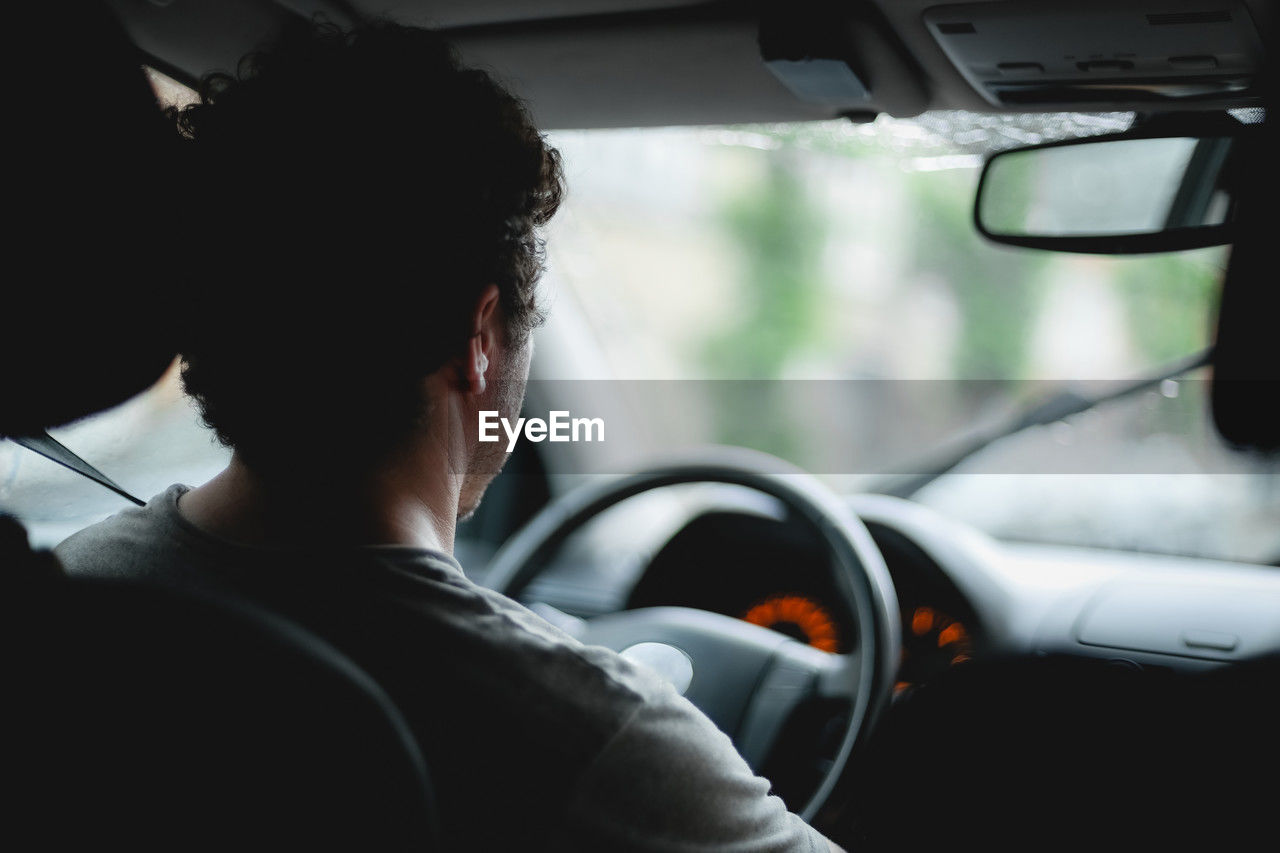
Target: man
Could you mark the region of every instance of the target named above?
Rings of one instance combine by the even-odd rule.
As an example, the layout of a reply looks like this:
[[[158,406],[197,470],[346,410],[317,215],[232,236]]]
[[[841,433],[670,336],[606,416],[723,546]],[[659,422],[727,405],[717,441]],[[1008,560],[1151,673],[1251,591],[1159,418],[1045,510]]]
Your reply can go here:
[[[478,411],[518,414],[529,369],[541,249],[536,230],[554,214],[563,191],[559,158],[534,129],[521,105],[482,72],[461,68],[439,39],[425,31],[384,24],[346,33],[324,26],[288,33],[271,50],[247,58],[237,75],[206,80],[200,103],[174,114],[202,176],[190,215],[198,218],[188,264],[174,271],[179,291],[194,303],[183,347],[183,382],[209,425],[234,452],[228,468],[199,488],[178,487],[68,539],[56,551],[71,573],[128,578],[248,596],[305,624],[349,654],[387,689],[410,722],[436,777],[447,849],[826,851],[829,843],[772,797],[714,725],[662,681],[604,649],[584,647],[508,599],[470,583],[451,556],[456,520],[473,511],[502,461],[502,445],[478,441]]]

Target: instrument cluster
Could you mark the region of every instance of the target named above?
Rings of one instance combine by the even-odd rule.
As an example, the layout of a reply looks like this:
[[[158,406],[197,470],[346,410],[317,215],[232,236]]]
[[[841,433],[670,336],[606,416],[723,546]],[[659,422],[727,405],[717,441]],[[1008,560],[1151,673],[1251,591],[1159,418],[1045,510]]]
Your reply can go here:
[[[786,519],[767,519],[735,512],[711,512],[692,520],[661,549],[631,592],[626,607],[686,606],[725,614],[770,629],[828,653],[850,652],[857,638],[856,618],[832,584],[827,555],[816,537]],[[897,693],[972,659],[979,630],[974,613],[942,572],[919,548],[895,531],[868,526],[893,576],[901,610],[903,643]]]

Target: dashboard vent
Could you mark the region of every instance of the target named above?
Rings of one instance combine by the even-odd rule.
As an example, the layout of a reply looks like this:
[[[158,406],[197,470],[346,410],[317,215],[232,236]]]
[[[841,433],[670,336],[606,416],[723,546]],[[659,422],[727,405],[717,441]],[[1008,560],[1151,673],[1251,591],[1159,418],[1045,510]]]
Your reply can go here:
[[[1146,15],[1147,22],[1153,26],[1181,25],[1215,23],[1230,23],[1232,19],[1231,13],[1226,10],[1217,10],[1215,11],[1193,11],[1173,13],[1159,13]]]

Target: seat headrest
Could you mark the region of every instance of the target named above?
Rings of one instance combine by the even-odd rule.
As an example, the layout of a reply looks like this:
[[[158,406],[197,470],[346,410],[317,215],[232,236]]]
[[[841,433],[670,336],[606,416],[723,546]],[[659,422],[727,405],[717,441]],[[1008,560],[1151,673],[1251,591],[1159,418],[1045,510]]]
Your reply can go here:
[[[120,402],[152,384],[173,360],[171,306],[180,282],[175,264],[177,195],[164,190],[176,181],[180,141],[162,114],[141,67],[140,56],[113,15],[98,1],[68,4],[25,4],[10,27],[10,43],[29,53],[8,66],[32,72],[8,101],[9,152],[6,201],[9,206],[9,283],[4,301],[5,332],[0,338],[0,368],[6,373],[0,398],[0,435],[21,433],[70,421]]]

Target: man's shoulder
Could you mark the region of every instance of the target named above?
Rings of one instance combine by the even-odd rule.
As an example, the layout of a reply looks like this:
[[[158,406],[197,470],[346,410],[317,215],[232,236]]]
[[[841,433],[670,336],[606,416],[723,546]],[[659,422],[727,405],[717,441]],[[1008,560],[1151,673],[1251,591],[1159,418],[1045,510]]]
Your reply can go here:
[[[170,552],[177,551],[178,545],[168,529],[167,506],[187,487],[175,485],[151,499],[145,506],[128,508],[72,535],[55,547],[54,552],[69,575],[116,579],[150,579],[159,576],[161,566]]]
[[[565,722],[578,714],[587,728],[605,727],[611,737],[640,705],[664,696],[668,685],[650,671],[635,666],[613,652],[597,646],[589,646],[511,598],[467,579],[461,571],[415,571],[414,582],[426,582],[430,588],[418,594],[407,592],[400,599],[449,634],[449,645],[454,651],[454,662],[461,673],[482,674],[488,682],[496,672],[502,675],[490,683],[513,698],[519,696],[524,712],[537,714],[540,710]],[[408,570],[425,567],[431,561],[421,558],[409,561]]]

